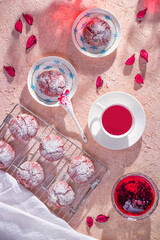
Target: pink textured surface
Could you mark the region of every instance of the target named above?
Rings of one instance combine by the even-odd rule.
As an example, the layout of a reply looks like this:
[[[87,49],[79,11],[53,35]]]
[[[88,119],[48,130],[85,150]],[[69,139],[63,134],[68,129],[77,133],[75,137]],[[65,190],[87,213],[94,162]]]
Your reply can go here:
[[[160,189],[160,176],[159,172],[160,166],[159,156],[160,150],[159,144],[160,140],[159,132],[160,122],[160,103],[159,99],[160,93],[159,68],[160,52],[159,43],[160,39],[159,20],[160,7],[155,8],[156,3],[160,4],[158,0],[120,0],[122,1],[112,0],[108,1],[104,0],[35,0],[22,1],[24,0],[0,0],[0,37],[1,47],[0,64],[1,68],[0,73],[1,84],[0,89],[0,103],[1,121],[16,103],[20,101],[25,106],[54,126],[64,134],[102,163],[108,168],[108,172],[102,181],[82,207],[72,223],[72,227],[78,231],[95,237],[101,240],[119,240],[123,239],[128,240],[159,240],[160,236],[160,220],[159,215],[160,207],[148,218],[139,222],[131,222],[124,219],[113,209],[110,198],[112,186],[117,178],[126,173],[135,171],[143,173],[152,177]],[[119,151],[114,151],[106,149],[95,142],[90,133],[87,124],[87,119],[89,110],[94,101],[100,96],[108,92],[119,90],[132,94],[142,103],[146,113],[146,127],[142,138],[133,146],[128,149]],[[72,101],[75,114],[79,122],[88,138],[88,143],[84,144],[74,123],[70,117],[61,107],[49,109],[36,103],[30,96],[26,86],[27,76],[30,68],[38,59],[51,55],[63,57],[72,63],[76,70],[78,75],[78,89]],[[107,57],[99,59],[93,59],[81,54],[74,46],[71,37],[71,28],[74,20],[81,11],[94,7],[103,8],[113,13],[118,19],[121,25],[122,31],[122,38],[117,50]],[[110,216],[109,220],[105,223],[98,223],[88,230],[85,223],[87,215],[95,217],[102,213]],[[37,38],[37,44],[26,52],[25,50],[27,39],[34,34]],[[137,23],[135,18],[138,11],[148,7],[147,14],[141,23]],[[17,75],[13,78],[7,75],[3,69],[3,65],[10,65],[14,67]],[[27,25],[22,16],[22,12],[32,14],[34,19],[32,26]],[[144,77],[144,85],[141,86],[134,82],[134,78],[137,73],[142,73]],[[14,25],[20,17],[22,21],[23,27],[22,34],[15,32]],[[149,61],[147,65],[144,59],[139,58],[140,49],[145,49],[149,54]],[[134,53],[136,59],[134,65],[129,67],[124,65],[125,61]],[[96,79],[100,75],[104,81],[103,87],[97,91],[96,88]]]

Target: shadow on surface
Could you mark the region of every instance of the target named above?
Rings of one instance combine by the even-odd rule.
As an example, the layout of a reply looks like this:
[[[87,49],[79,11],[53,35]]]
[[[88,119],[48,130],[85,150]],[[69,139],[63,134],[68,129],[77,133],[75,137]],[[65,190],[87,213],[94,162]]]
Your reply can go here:
[[[116,213],[114,209],[111,209],[109,215],[110,217],[108,221],[102,225],[97,223],[97,227],[101,229],[102,231],[102,235],[101,240],[145,240],[150,240],[150,234],[151,228],[150,217],[147,218],[143,220],[135,221],[136,222],[128,220],[122,217],[117,213]]]
[[[34,113],[52,126],[54,127],[60,132],[67,137],[75,139],[80,142],[82,142],[82,140],[80,134],[75,133],[77,132],[70,131],[66,129],[65,118],[68,113],[61,107],[50,107],[44,106],[36,102],[29,93],[27,85],[26,84],[21,93],[20,102],[20,103]],[[70,116],[71,123],[72,122],[74,125],[74,122]],[[75,124],[75,128],[76,130],[76,126]]]

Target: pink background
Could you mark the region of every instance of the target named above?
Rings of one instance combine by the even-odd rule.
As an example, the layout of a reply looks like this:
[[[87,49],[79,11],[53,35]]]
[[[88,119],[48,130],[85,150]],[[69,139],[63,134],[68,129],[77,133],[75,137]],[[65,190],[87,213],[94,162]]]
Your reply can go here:
[[[1,45],[0,56],[0,79],[1,83],[0,88],[0,123],[18,101],[19,102],[51,124],[107,167],[108,171],[102,181],[85,203],[72,222],[71,226],[79,232],[84,233],[102,240],[156,240],[160,239],[160,219],[158,215],[160,208],[159,206],[153,214],[143,221],[131,222],[126,220],[119,216],[113,208],[110,198],[112,186],[117,178],[126,173],[136,171],[149,175],[156,183],[160,188],[160,165],[159,156],[160,150],[159,145],[160,139],[159,135],[160,123],[160,83],[159,79],[160,71],[159,63],[160,59],[160,5],[159,0],[119,0],[121,1],[113,0],[108,1],[104,0],[52,0],[0,0],[0,41]],[[88,113],[93,102],[100,96],[108,92],[119,90],[126,92],[137,98],[143,106],[146,114],[146,127],[142,138],[133,146],[125,150],[115,151],[107,149],[99,145],[92,137],[89,131],[87,123]],[[75,114],[79,122],[88,138],[88,143],[84,144],[74,123],[71,118],[61,107],[49,109],[42,106],[35,102],[31,97],[26,87],[27,76],[30,68],[38,59],[51,55],[63,57],[72,63],[78,73],[78,89],[72,101]],[[94,7],[103,8],[113,13],[119,20],[122,30],[122,38],[117,50],[110,55],[100,59],[93,59],[86,56],[79,52],[73,44],[71,37],[71,28],[74,20],[81,11]],[[95,217],[101,213],[111,216],[107,223],[95,223],[91,229],[88,229],[85,222],[87,216]],[[31,49],[26,52],[25,49],[27,40],[33,33],[37,38],[37,44]],[[138,11],[148,7],[147,14],[141,23],[136,23],[136,15]],[[14,67],[16,71],[16,76],[12,79],[3,69],[3,65],[10,65]],[[32,15],[34,19],[33,26],[27,25],[22,16],[22,13],[28,13]],[[14,30],[14,24],[20,18],[24,27],[21,35]],[[138,57],[141,49],[145,49],[149,54],[149,64]],[[134,78],[137,73],[142,73],[144,77],[144,85],[141,86],[134,82]],[[129,68],[124,65],[125,61],[134,53],[136,58],[135,64]],[[104,81],[104,85],[100,90],[96,91],[96,79],[100,75]]]

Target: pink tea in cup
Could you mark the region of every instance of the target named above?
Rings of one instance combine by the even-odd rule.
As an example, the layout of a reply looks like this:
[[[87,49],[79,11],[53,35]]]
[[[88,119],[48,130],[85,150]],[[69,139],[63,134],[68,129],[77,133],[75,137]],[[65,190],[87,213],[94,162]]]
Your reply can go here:
[[[125,107],[121,105],[114,105],[112,106],[111,106],[105,110],[102,116],[102,124],[104,128],[109,134],[116,135],[120,135],[124,134],[129,131],[132,125],[133,121],[132,116],[129,110]]]

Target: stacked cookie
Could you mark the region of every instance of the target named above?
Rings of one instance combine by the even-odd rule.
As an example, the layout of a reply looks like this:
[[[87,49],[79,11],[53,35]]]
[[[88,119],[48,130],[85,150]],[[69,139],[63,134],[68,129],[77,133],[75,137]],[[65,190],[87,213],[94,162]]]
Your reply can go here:
[[[36,136],[39,127],[37,122],[35,118],[31,115],[27,114],[19,114],[18,116],[10,121],[9,128],[12,136],[17,140],[23,142],[29,141]],[[45,180],[45,176],[44,171],[42,167],[39,163],[32,161],[25,161],[18,167],[16,175],[17,181],[27,188],[32,189],[40,185]],[[39,146],[39,152],[41,157],[47,161],[52,162],[61,161],[65,155],[65,149],[64,144],[61,138],[54,134],[50,134],[41,139]],[[91,160],[84,156],[78,156],[73,159],[71,159],[68,165],[67,172],[66,172],[72,181],[82,184],[88,182],[94,173],[94,166]],[[60,207],[64,207],[70,205],[73,201],[75,197],[75,193],[71,186],[67,182],[63,181],[57,181],[50,186],[48,190],[48,203],[52,206],[59,208]],[[14,160],[16,156],[14,149],[5,141],[0,141],[0,168],[4,169],[10,166],[10,165]]]

